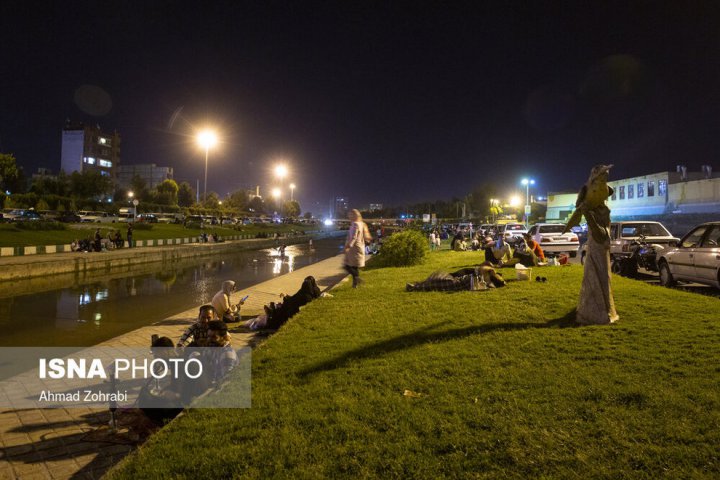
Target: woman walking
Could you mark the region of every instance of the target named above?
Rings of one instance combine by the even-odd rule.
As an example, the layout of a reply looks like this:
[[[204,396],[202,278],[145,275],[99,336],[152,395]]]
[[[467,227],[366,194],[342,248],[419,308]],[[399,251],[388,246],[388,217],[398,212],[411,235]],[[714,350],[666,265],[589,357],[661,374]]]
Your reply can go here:
[[[345,255],[344,268],[353,278],[353,288],[357,288],[361,280],[359,277],[359,268],[365,266],[365,242],[372,239],[367,226],[363,221],[360,213],[356,208],[349,212],[348,217],[351,223],[344,249]]]

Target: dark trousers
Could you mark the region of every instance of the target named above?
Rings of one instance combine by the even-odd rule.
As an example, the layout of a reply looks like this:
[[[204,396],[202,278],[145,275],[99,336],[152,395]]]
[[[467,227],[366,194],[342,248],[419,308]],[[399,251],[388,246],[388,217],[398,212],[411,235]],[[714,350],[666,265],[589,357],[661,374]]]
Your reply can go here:
[[[344,265],[344,269],[353,277],[353,287],[357,286],[359,277],[359,267],[355,266]]]

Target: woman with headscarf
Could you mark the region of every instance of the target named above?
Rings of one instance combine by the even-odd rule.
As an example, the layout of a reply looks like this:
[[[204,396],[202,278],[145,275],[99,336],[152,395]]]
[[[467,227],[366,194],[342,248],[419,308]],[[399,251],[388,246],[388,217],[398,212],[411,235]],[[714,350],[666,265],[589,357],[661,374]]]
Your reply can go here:
[[[211,302],[216,312],[219,319],[228,322],[237,322],[240,318],[240,307],[244,302],[241,300],[237,305],[232,305],[230,299],[231,294],[235,291],[235,282],[231,280],[223,281],[222,288],[213,298]]]
[[[353,277],[353,288],[357,288],[361,281],[359,277],[359,268],[365,267],[365,242],[372,239],[367,226],[363,221],[360,212],[356,209],[352,209],[348,215],[351,224],[346,241],[344,250],[345,254],[344,267],[347,272]]]

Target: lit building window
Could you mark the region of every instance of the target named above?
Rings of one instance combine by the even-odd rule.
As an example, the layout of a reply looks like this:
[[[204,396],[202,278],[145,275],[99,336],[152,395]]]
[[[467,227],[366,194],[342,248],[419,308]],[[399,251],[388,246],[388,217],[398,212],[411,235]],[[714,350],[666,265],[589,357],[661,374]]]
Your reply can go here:
[[[617,188],[614,188],[613,191],[611,198],[613,201],[617,200]]]
[[[100,170],[101,175],[106,176],[110,176],[110,173],[106,171],[102,170]]]
[[[98,161],[98,165],[102,167],[112,168],[112,162],[103,159],[99,159]]]
[[[644,183],[638,183],[637,186],[637,198],[643,198],[644,196]]]
[[[658,195],[663,196],[665,196],[667,192],[667,181],[665,180],[659,180],[658,185]]]
[[[634,197],[634,186],[635,185],[632,184],[628,185],[627,196],[628,199],[633,199]]]
[[[86,159],[86,163],[91,164],[89,165],[94,165],[95,163],[95,158],[93,157],[87,157]]]
[[[625,198],[625,186],[620,186],[619,189],[619,198],[620,200],[624,200]]]
[[[654,196],[654,181],[649,181],[648,183],[647,196],[650,197]]]

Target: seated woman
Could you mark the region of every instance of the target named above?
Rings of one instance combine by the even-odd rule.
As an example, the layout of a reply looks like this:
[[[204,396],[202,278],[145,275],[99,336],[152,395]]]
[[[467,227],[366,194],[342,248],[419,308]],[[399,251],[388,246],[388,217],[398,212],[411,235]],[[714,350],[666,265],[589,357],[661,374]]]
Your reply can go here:
[[[276,329],[280,327],[299,311],[301,307],[309,303],[320,296],[321,292],[313,276],[308,276],[304,280],[299,290],[293,296],[285,296],[282,303],[278,304],[272,302],[264,307],[265,314],[246,322],[243,326],[253,329],[267,328]]]
[[[491,266],[481,265],[480,266],[462,269],[452,273],[440,272],[434,272],[425,280],[421,282],[406,284],[406,291],[451,291],[474,290],[474,282],[478,282],[485,283],[488,288],[501,287],[506,285],[505,280]]]

